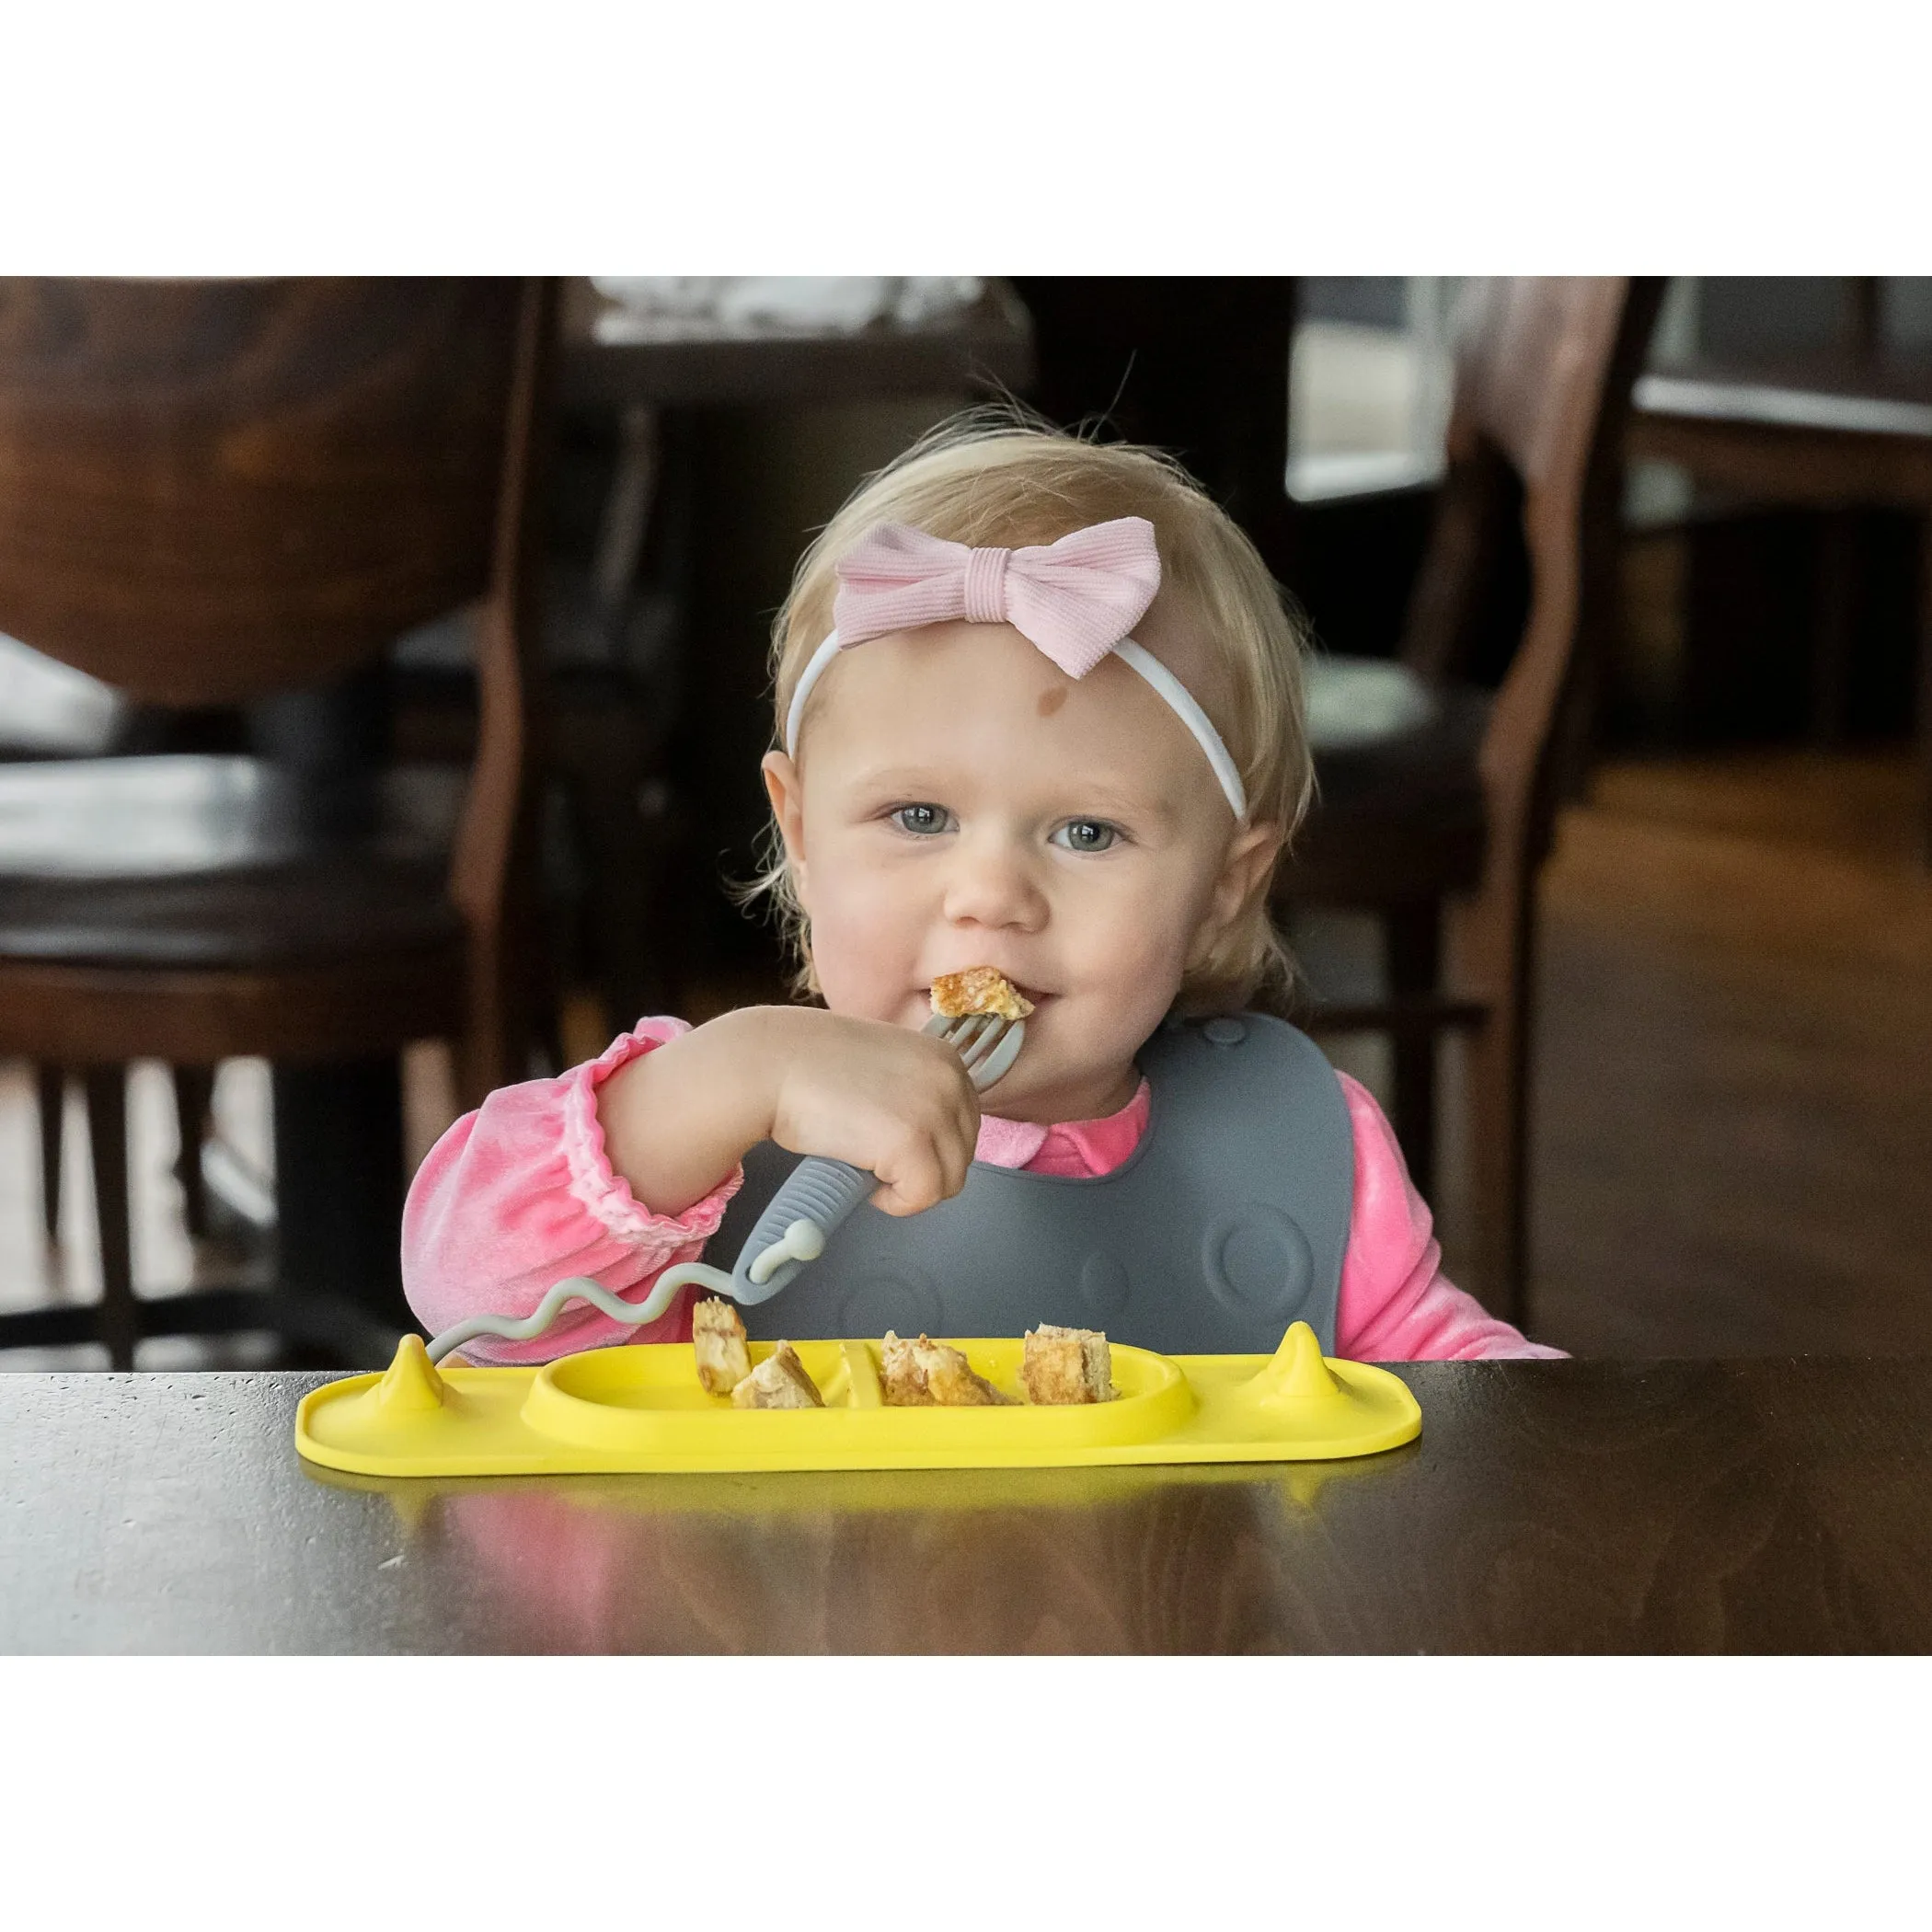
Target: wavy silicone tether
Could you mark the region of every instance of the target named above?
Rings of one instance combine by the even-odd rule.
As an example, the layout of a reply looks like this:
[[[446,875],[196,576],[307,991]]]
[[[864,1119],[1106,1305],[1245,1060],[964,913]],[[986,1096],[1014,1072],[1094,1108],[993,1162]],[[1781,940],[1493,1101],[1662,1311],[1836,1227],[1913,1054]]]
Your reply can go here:
[[[639,1303],[624,1300],[587,1275],[567,1278],[554,1284],[529,1317],[519,1318],[487,1314],[472,1317],[443,1332],[427,1344],[428,1360],[432,1365],[472,1340],[484,1336],[516,1341],[532,1340],[545,1332],[569,1302],[586,1302],[614,1320],[633,1327],[657,1319],[666,1313],[681,1288],[696,1283],[726,1297],[735,1291],[731,1273],[695,1261],[673,1267],[659,1276],[650,1294]],[[803,1219],[794,1222],[757,1257],[753,1269],[764,1264],[767,1273],[780,1265],[815,1259],[823,1248],[824,1236],[815,1223]]]

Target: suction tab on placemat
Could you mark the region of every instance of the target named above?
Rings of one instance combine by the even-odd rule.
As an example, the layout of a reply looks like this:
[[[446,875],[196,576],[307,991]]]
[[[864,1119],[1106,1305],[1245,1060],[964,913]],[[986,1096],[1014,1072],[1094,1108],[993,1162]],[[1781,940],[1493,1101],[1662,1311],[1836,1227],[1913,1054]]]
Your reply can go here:
[[[1248,1392],[1259,1404],[1269,1409],[1329,1404],[1346,1408],[1353,1402],[1350,1392],[1324,1360],[1316,1333],[1306,1322],[1298,1321],[1291,1325],[1277,1351],[1248,1385]]]
[[[432,1412],[443,1407],[445,1389],[443,1379],[429,1359],[423,1339],[410,1333],[404,1337],[389,1367],[374,1392],[374,1406],[379,1415],[387,1418]]]

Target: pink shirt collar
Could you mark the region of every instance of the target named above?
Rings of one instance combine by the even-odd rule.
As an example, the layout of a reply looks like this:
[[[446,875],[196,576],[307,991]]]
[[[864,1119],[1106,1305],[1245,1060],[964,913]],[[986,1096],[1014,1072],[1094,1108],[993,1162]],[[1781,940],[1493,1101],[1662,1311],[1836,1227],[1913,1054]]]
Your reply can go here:
[[[1079,1178],[1094,1178],[1114,1170],[1132,1154],[1144,1130],[1151,1108],[1148,1083],[1143,1078],[1128,1105],[1111,1115],[1091,1121],[1044,1125],[983,1114],[975,1158],[992,1166]]]

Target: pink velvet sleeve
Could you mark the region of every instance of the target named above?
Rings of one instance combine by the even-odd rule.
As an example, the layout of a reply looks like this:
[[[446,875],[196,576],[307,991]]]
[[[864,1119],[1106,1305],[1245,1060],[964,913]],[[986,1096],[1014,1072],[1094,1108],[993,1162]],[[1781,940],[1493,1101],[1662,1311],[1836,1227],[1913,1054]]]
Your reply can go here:
[[[1368,1362],[1494,1359],[1563,1359],[1563,1351],[1530,1342],[1509,1324],[1493,1317],[1442,1273],[1431,1212],[1411,1182],[1393,1129],[1373,1097],[1358,1082],[1340,1075],[1353,1133],[1355,1172],[1351,1234],[1343,1262],[1337,1322],[1337,1353],[1344,1358]]]
[[[682,1020],[653,1018],[615,1041],[599,1058],[557,1076],[503,1087],[447,1130],[417,1173],[405,1205],[402,1234],[402,1276],[409,1305],[431,1335],[476,1313],[526,1317],[558,1279],[582,1273],[627,1301],[641,1301],[664,1268],[697,1259],[743,1177],[738,1168],[707,1196],[674,1217],[653,1213],[610,1167],[596,1109],[596,1090],[618,1067],[689,1029]],[[479,1340],[461,1351],[471,1360],[490,1363],[536,1362],[618,1341],[665,1341],[689,1338],[689,1290],[657,1321],[632,1329],[581,1304],[567,1309],[543,1337],[523,1343]]]

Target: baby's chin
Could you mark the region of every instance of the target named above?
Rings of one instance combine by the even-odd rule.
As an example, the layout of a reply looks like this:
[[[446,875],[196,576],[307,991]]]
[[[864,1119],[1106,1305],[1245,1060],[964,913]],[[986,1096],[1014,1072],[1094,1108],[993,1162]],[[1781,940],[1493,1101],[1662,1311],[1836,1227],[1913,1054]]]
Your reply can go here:
[[[1048,1124],[1103,1117],[1131,1101],[1138,1077],[1131,1050],[1100,1063],[1092,1060],[1064,1061],[1048,1049],[1028,1065],[1033,1048],[1029,1040],[1011,1071],[980,1098],[983,1111],[995,1116]]]

